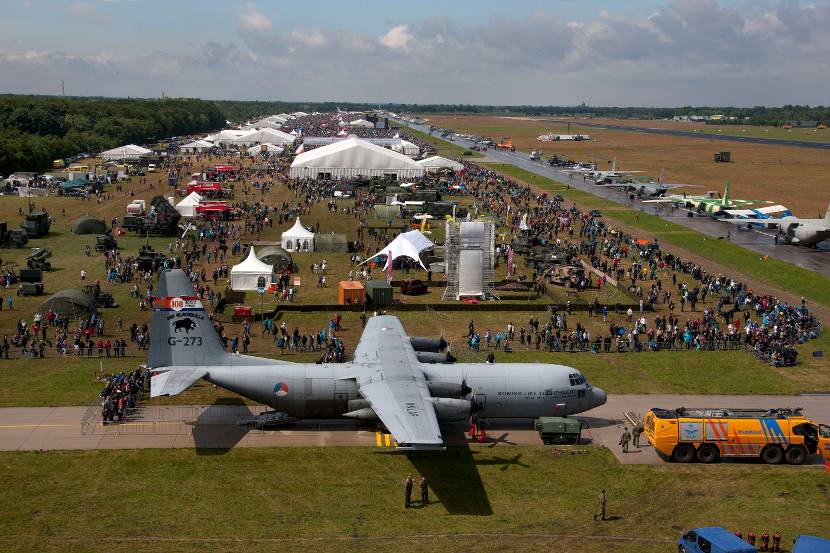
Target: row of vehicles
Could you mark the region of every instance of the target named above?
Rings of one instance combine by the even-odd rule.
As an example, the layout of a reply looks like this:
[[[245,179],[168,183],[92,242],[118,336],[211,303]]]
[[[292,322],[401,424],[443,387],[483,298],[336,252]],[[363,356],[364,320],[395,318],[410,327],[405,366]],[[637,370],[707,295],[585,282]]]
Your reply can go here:
[[[763,535],[759,541],[760,550],[754,546],[754,536],[745,541],[740,535],[733,533],[721,527],[703,527],[690,530],[682,535],[677,542],[678,553],[755,553],[759,551],[781,551],[781,535],[774,535],[771,544],[769,535]],[[830,553],[830,540],[816,536],[804,535],[799,535],[793,542],[791,553]]]

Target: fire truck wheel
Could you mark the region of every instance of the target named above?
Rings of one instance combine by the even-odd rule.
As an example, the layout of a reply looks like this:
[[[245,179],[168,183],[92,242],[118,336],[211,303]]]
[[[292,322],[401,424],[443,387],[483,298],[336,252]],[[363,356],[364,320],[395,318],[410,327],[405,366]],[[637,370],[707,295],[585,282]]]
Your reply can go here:
[[[787,449],[785,456],[787,463],[793,465],[800,465],[804,463],[807,457],[807,453],[804,447],[800,445],[795,445]]]
[[[781,447],[777,445],[768,445],[762,450],[761,457],[764,462],[768,464],[777,464],[781,463],[784,458],[784,453]]]
[[[673,457],[677,462],[684,463],[689,463],[695,461],[695,448],[690,444],[681,443],[676,446],[673,453]]]
[[[697,451],[697,459],[699,462],[708,464],[717,461],[719,454],[717,447],[711,444],[703,444]]]

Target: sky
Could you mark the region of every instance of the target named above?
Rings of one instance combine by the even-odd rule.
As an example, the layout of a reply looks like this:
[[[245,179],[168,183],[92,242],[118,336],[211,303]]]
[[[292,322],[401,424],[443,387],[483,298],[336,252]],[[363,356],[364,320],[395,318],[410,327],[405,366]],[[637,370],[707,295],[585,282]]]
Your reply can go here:
[[[569,105],[638,106],[827,104],[830,97],[830,0],[546,0],[476,0],[397,2],[372,0],[291,2],[276,0],[3,0],[4,31],[0,37],[0,93],[60,94],[62,82],[67,95],[154,97],[165,96],[252,100],[389,102],[512,105]]]

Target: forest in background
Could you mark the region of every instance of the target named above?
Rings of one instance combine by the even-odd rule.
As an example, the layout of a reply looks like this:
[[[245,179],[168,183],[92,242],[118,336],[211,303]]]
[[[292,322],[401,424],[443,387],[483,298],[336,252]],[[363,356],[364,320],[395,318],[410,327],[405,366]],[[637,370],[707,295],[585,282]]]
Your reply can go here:
[[[130,143],[145,144],[167,137],[205,132],[222,127],[225,121],[217,105],[210,101],[190,99],[126,99],[29,96],[0,96],[0,174],[5,175],[15,171],[38,171],[51,167],[53,160],[61,159],[84,152],[94,154],[106,149]]]

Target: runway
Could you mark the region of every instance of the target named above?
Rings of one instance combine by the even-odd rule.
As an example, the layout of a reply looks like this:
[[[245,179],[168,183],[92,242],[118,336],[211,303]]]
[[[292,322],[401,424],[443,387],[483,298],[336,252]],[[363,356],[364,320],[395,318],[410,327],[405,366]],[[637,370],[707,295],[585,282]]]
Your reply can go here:
[[[830,277],[830,256],[830,244],[827,240],[815,249],[781,244],[775,245],[774,240],[765,234],[750,230],[742,230],[729,223],[718,221],[707,215],[687,217],[687,212],[681,209],[671,210],[666,204],[646,203],[636,200],[632,203],[625,194],[612,187],[600,187],[585,181],[579,175],[571,175],[551,167],[544,162],[533,162],[529,160],[529,154],[521,152],[513,152],[490,149],[485,154],[492,161],[513,165],[537,175],[545,177],[627,207],[651,214],[694,230],[715,239],[725,239],[730,234],[730,241],[764,256],[775,258]],[[470,140],[446,140],[467,147],[474,145]],[[422,125],[407,124],[422,132],[429,133],[429,128]]]
[[[830,143],[757,137],[711,134],[680,130],[633,126],[593,123],[582,121],[569,121],[553,119],[544,120],[562,124],[573,124],[579,126],[601,129],[617,130],[650,134],[666,135],[691,138],[719,140],[723,141],[745,143],[796,147],[825,150],[830,150]]]
[[[297,422],[271,430],[251,430],[229,421],[226,415],[249,416],[253,408],[241,406],[218,406],[148,407],[146,418],[158,426],[139,421],[101,427],[93,433],[82,433],[81,422],[87,407],[23,408],[0,408],[0,451],[137,449],[146,448],[207,448],[228,450],[240,447],[357,447],[381,448],[392,452],[393,444],[386,434],[378,433],[373,425],[344,419]],[[624,425],[629,425],[623,414],[630,411],[642,417],[650,407],[752,407],[757,408],[804,407],[807,418],[824,423],[830,421],[830,402],[827,395],[768,396],[642,395],[611,395],[605,405],[578,416],[588,426],[583,432],[583,443],[609,448],[623,464],[665,465],[643,439],[644,447],[634,448],[627,454],[622,453],[618,444]],[[471,441],[465,433],[466,427],[460,424],[442,425],[442,432],[448,446],[468,444],[472,447],[539,446],[541,441],[530,420],[495,420],[488,420],[488,439],[483,443]],[[180,413],[199,413],[193,421]],[[222,411],[222,417],[214,416],[217,409]],[[818,466],[819,462],[816,457],[811,464]],[[165,412],[174,414],[165,418]]]

